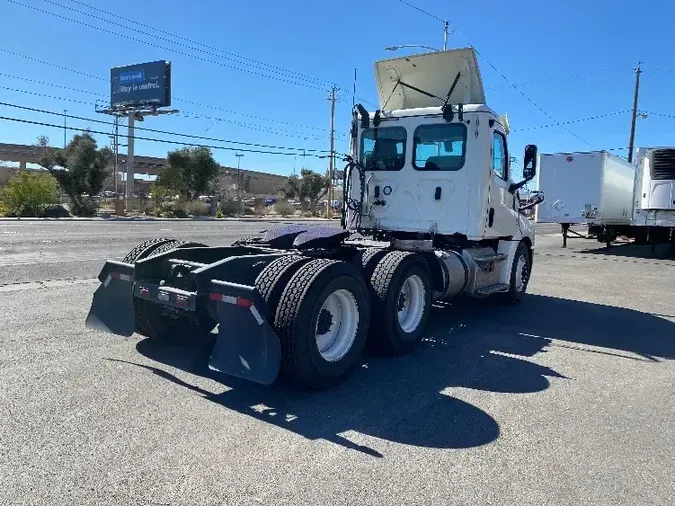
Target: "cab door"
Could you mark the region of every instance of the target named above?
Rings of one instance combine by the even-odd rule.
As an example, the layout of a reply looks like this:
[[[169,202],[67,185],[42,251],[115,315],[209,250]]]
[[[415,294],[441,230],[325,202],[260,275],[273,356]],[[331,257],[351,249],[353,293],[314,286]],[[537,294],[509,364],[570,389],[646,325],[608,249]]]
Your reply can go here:
[[[514,235],[517,221],[516,197],[508,191],[510,185],[509,160],[506,138],[501,132],[494,130],[492,135],[491,156],[491,172],[485,233],[485,237],[502,237]]]

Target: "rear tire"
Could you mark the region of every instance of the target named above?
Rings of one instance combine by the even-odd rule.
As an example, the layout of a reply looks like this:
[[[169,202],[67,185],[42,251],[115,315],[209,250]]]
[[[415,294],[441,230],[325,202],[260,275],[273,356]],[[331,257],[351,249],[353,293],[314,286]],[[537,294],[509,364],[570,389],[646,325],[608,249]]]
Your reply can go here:
[[[362,269],[362,274],[366,280],[370,279],[377,265],[387,253],[388,251],[382,248],[366,248],[368,249],[361,250],[354,258],[353,262]]]
[[[388,354],[401,355],[411,352],[423,338],[429,317],[432,301],[432,284],[429,270],[424,258],[413,252],[393,251],[386,254],[377,265],[370,279],[373,320],[371,327],[371,339],[375,349]]]
[[[258,276],[255,281],[255,285],[267,304],[271,322],[273,323],[275,313],[283,292],[291,277],[305,264],[311,260],[310,258],[297,255],[286,255],[271,262]]]
[[[310,261],[293,275],[283,293],[275,315],[275,326],[281,341],[282,351],[281,371],[282,375],[309,388],[322,389],[336,385],[344,381],[360,360],[366,341],[370,315],[367,287],[357,267],[350,263],[325,259]]]

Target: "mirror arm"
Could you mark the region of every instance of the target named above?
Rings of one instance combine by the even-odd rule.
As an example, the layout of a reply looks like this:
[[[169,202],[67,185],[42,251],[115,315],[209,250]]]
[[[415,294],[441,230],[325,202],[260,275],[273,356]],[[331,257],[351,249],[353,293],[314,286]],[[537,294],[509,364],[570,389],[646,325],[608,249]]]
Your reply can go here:
[[[529,181],[530,180],[526,179],[518,183],[511,183],[511,184],[508,189],[509,193],[513,194],[519,189],[529,182]]]

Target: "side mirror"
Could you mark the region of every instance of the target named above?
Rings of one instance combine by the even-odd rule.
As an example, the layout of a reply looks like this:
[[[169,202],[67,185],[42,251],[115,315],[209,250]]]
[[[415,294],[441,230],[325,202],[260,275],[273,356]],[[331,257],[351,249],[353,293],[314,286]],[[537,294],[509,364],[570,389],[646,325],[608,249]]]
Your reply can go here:
[[[509,188],[509,192],[513,194],[536,176],[537,162],[537,145],[527,145],[525,149],[523,170],[524,180],[518,183],[512,183]]]
[[[537,145],[527,145],[525,149],[524,159],[523,174],[526,181],[530,181],[536,176],[537,164]]]

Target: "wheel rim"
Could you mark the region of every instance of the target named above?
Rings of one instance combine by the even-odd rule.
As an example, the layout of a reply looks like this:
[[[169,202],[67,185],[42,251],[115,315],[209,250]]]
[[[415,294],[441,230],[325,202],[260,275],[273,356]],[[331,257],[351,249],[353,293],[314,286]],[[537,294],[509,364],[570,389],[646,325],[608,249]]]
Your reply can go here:
[[[519,257],[516,269],[516,288],[518,292],[522,292],[527,284],[529,277],[529,272],[527,258],[527,253],[524,253]]]
[[[413,275],[406,279],[402,286],[398,300],[397,315],[399,324],[404,332],[409,333],[413,332],[419,325],[422,320],[424,312],[426,299],[426,292],[424,283],[419,276]]]
[[[315,331],[317,348],[322,357],[327,361],[332,362],[338,361],[344,357],[352,347],[357,334],[359,319],[359,309],[355,298],[347,289],[339,289],[329,295],[320,309]]]

